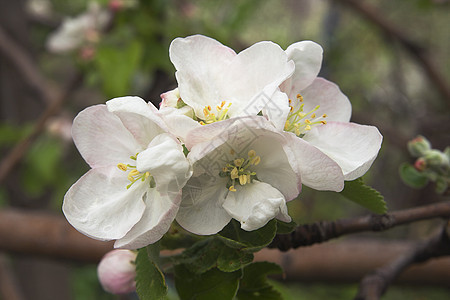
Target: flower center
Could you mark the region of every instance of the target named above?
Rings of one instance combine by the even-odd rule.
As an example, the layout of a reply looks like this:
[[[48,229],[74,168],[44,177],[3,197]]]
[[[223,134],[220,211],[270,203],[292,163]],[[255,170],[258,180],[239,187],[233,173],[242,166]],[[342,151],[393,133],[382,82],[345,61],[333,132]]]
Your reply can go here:
[[[238,158],[233,160],[229,162],[224,166],[219,174],[220,177],[228,177],[227,187],[229,191],[236,192],[235,185],[236,183],[242,185],[250,183],[256,178],[256,172],[252,172],[249,168],[250,166],[259,164],[261,160],[260,155],[259,157],[253,149],[248,152],[248,159]]]
[[[226,101],[222,101],[221,104],[216,106],[216,114],[212,112],[212,108],[209,105],[204,107],[203,112],[205,117],[203,121],[200,121],[200,124],[203,125],[209,124],[227,119],[229,118],[228,113],[230,107],[232,103],[227,104],[226,106]]]
[[[328,115],[324,114],[320,116],[316,116],[315,112],[321,107],[318,104],[315,108],[308,112],[304,112],[304,108],[303,97],[299,94],[297,94],[296,99],[300,105],[298,109],[294,112],[294,107],[291,99],[289,99],[289,103],[291,110],[289,114],[284,127],[285,131],[289,131],[295,133],[298,137],[303,137],[305,133],[315,126],[320,124],[324,124],[328,123],[324,120]]]
[[[119,169],[125,172],[129,170],[130,170],[127,177],[128,179],[131,183],[125,187],[128,189],[135,183],[140,180],[140,181],[144,182],[147,178],[150,178],[150,187],[155,187],[155,183],[154,179],[150,173],[151,172],[147,172],[141,173],[136,169],[136,166],[128,164],[120,163],[117,166]],[[129,157],[135,161],[137,158],[138,153],[133,156]]]

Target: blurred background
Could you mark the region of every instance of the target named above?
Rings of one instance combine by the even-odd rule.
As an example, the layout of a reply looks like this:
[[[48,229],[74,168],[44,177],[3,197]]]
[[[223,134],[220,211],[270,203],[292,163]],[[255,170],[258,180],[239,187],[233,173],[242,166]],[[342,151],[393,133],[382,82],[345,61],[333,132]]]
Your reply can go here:
[[[414,162],[405,144],[419,134],[426,136],[435,148],[442,150],[450,144],[449,95],[449,81],[450,75],[449,2],[445,0],[372,0],[360,1],[332,0],[232,0],[228,1],[150,0],[100,0],[96,1],[30,0],[11,1],[0,0],[0,210],[5,215],[10,212],[43,213],[53,218],[62,219],[61,207],[64,193],[88,168],[72,143],[70,133],[71,123],[76,114],[90,105],[104,103],[111,98],[128,95],[137,95],[158,105],[161,94],[176,87],[173,67],[168,56],[169,43],[175,38],[196,34],[208,35],[239,52],[258,41],[271,40],[284,48],[297,41],[312,40],[322,45],[325,54],[320,76],[337,83],[353,104],[352,122],[377,126],[384,137],[383,147],[371,170],[364,176],[364,180],[383,194],[390,211],[442,201],[446,197],[435,193],[433,183],[420,190],[410,188],[400,180],[398,169],[402,162]],[[14,282],[15,294],[25,299],[133,299],[133,296],[113,296],[103,291],[97,280],[95,259],[72,259],[33,254],[33,249],[14,248],[15,239],[3,240],[0,249],[0,282]],[[318,192],[305,188],[298,199],[289,203],[290,213],[298,224],[369,214],[366,210],[334,193]],[[339,279],[319,275],[307,281],[288,277],[279,287],[288,299],[351,299],[356,293],[358,281],[341,283]],[[383,299],[450,299],[449,288],[431,281],[426,284],[392,286]],[[423,238],[436,229],[436,221],[427,221],[399,227],[385,233],[353,235],[352,240],[372,238],[393,242]],[[0,223],[0,232],[14,232],[40,225],[28,219],[20,219],[20,223],[11,223],[5,217]]]

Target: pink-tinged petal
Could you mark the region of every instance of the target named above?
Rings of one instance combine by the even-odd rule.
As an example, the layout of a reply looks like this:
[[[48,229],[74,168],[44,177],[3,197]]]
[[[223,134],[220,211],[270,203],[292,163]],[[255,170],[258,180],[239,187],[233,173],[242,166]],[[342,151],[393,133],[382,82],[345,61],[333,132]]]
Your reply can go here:
[[[82,233],[93,238],[101,240],[109,240],[122,238],[141,218],[144,212],[145,208],[143,197],[148,188],[147,184],[134,183],[128,190],[126,186],[130,183],[127,179],[127,174],[114,166],[102,168],[92,169],[84,175],[69,189],[64,198],[63,211],[69,223]]]
[[[144,173],[148,171],[154,177],[156,184],[156,189],[163,194],[178,194],[192,174],[190,164],[183,153],[183,149],[180,143],[168,134],[164,133],[159,135],[152,140],[147,149],[141,152],[137,157],[136,167],[139,172]]]
[[[117,248],[138,249],[154,243],[161,239],[164,234],[168,231],[178,211],[179,205],[181,201],[181,191],[177,194],[163,195],[153,188],[148,190],[144,200],[146,207],[145,211],[140,221],[122,238],[115,242],[114,247]]]
[[[294,73],[294,66],[293,62],[289,61],[285,52],[275,43],[264,41],[255,44],[241,52],[233,59],[225,72],[221,81],[221,93],[222,99],[232,104],[229,111],[230,116],[254,115],[260,111],[253,112],[251,107],[262,101],[270,99],[280,84]],[[259,110],[264,108],[260,106]]]
[[[341,167],[345,180],[353,180],[362,176],[370,167],[377,156],[381,146],[382,140],[382,136],[376,127],[372,126],[361,125],[353,123],[330,122],[325,125],[315,127],[304,136],[305,140],[319,149],[331,158]]]
[[[178,88],[176,88],[174,89],[169,91],[161,94],[160,96],[162,100],[161,100],[160,104],[160,108],[169,107],[173,107],[173,108],[177,107],[178,100],[180,99],[180,96]]]
[[[125,97],[115,98],[106,102],[108,110],[119,117],[124,125],[133,135],[140,144],[142,148],[145,148],[152,139],[160,133],[168,131],[167,127],[159,115],[151,108],[152,104],[149,104],[139,97],[129,96]]]
[[[316,78],[311,85],[310,85],[299,93],[304,97],[304,111],[307,112],[313,110],[318,104],[321,107],[315,112],[317,116],[325,114],[328,116],[324,120],[330,121],[349,122],[351,115],[352,109],[350,101],[341,91],[337,85],[322,78]]]
[[[289,58],[295,62],[295,71],[290,80],[290,85],[283,84],[285,89],[283,91],[289,94],[292,90],[294,94],[302,90],[312,83],[317,76],[320,70],[322,62],[322,56],[323,50],[320,45],[311,41],[303,41],[292,44],[285,50]]]
[[[206,235],[215,234],[224,228],[229,222],[232,219],[222,206],[226,196],[229,191],[226,187],[226,180],[219,177],[216,181],[208,182],[209,176],[192,177],[183,189],[182,194],[182,201],[176,219],[179,224],[185,229],[195,234]]]
[[[290,157],[289,159],[282,145],[287,143],[284,137],[269,133],[256,139],[249,147],[249,149],[255,150],[256,154],[260,156],[261,159],[259,164],[255,166],[252,166],[252,170],[256,172],[256,175],[259,181],[267,183],[284,195],[283,199],[291,200],[297,197],[301,189],[301,182],[300,177],[295,173],[293,169],[297,164],[294,157]],[[292,161],[293,167],[291,164]]]
[[[172,41],[169,50],[169,56],[177,71],[176,74],[180,95],[184,102],[192,107],[198,116],[202,116],[204,107],[208,105],[214,106],[222,101],[218,92],[220,88],[217,84],[230,61],[237,55],[234,51],[215,40],[201,35],[196,35],[184,38],[177,38]]]
[[[333,160],[326,155],[321,151],[307,142],[290,132],[286,132],[285,135],[289,142],[290,148],[294,155],[295,161],[298,162],[296,171],[300,175],[302,184],[317,190],[327,190],[339,192],[344,188],[344,177],[340,166]]]
[[[249,116],[245,117],[237,117],[201,126],[195,129],[190,131],[187,135],[185,143],[187,148],[190,150],[195,145],[208,141],[216,140],[227,141],[231,138],[235,139],[246,134],[252,136],[257,136],[265,131],[278,132],[271,122],[268,121],[265,117],[259,116]]]
[[[282,193],[269,184],[254,180],[252,183],[241,186],[236,186],[236,192],[229,192],[223,204],[224,209],[235,219],[241,223],[241,228],[248,231],[259,229],[265,225],[274,218],[278,217],[282,219],[286,222],[290,222],[291,218],[287,214],[286,202]]]
[[[130,156],[135,154],[143,148],[125,127],[119,117],[108,111],[106,105],[96,105],[87,108],[78,114],[74,121],[72,129],[72,134],[74,142],[83,158],[92,168],[116,165],[119,163],[131,163]]]

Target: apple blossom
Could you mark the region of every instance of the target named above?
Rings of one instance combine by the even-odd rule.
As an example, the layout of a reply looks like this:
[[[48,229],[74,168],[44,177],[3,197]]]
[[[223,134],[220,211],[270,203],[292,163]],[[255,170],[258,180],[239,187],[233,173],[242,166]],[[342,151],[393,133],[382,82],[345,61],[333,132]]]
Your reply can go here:
[[[361,125],[349,122],[351,115],[351,105],[347,97],[342,93],[337,85],[322,78],[317,77],[321,66],[322,56],[322,48],[316,43],[309,41],[304,41],[293,44],[287,48],[286,53],[291,60],[295,62],[295,70],[292,76],[281,84],[280,89],[289,99],[289,112],[286,118],[283,116],[269,117],[277,128],[286,131],[290,138],[297,159],[301,159],[305,154],[298,145],[305,141],[314,146],[335,162],[334,166],[328,161],[327,171],[313,174],[306,170],[299,170],[304,184],[316,189],[340,191],[343,187],[343,180],[353,180],[363,175],[370,167],[376,157],[381,146],[382,137],[376,127]],[[338,175],[337,165],[343,174]],[[286,102],[276,102],[283,106]]]
[[[158,241],[168,229],[176,215],[181,198],[181,189],[191,174],[190,165],[184,155],[181,144],[171,135],[153,105],[137,97],[123,97],[110,100],[104,105],[98,105],[87,108],[75,118],[72,131],[74,141],[82,156],[92,169],[83,176],[69,189],[64,198],[63,211],[68,221],[79,231],[93,238],[101,240],[116,240],[115,247],[135,249]]]
[[[275,93],[279,85],[291,75],[294,69],[294,63],[288,59],[287,54],[276,44],[266,41],[257,43],[237,54],[233,50],[210,38],[200,35],[196,35],[183,38],[177,38],[171,42],[169,52],[170,58],[176,69],[176,76],[178,84],[179,95],[184,103],[193,108],[196,116],[204,125],[236,116],[257,115],[266,104],[264,101]]]
[[[287,141],[283,134],[277,131],[264,117],[258,116],[251,117],[237,117],[198,128],[191,131],[188,135],[186,145],[190,152],[187,157],[193,165],[193,176],[183,189],[183,199],[176,220],[182,227],[191,232],[204,235],[217,233],[233,218],[240,222],[242,229],[249,231],[258,229],[274,218],[287,222],[291,220],[287,212],[286,202],[295,198],[299,193],[301,185],[300,179],[294,171],[296,162],[293,158],[291,151],[287,146]]]
[[[105,291],[115,294],[123,294],[135,291],[136,287],[135,276],[136,278],[136,269],[135,262],[137,253],[133,251],[122,249],[116,249],[107,253],[101,260],[97,268],[97,272],[98,278]]]

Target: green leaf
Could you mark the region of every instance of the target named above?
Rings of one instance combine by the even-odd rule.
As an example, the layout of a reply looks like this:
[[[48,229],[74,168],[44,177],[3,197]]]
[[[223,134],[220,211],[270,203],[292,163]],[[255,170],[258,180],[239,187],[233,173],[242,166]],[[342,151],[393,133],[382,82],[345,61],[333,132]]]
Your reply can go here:
[[[277,234],[287,234],[292,232],[293,231],[294,231],[297,226],[297,224],[293,221],[292,221],[289,223],[283,222],[279,220],[276,220],[277,224]]]
[[[379,192],[372,188],[364,184],[361,178],[351,181],[346,181],[345,186],[343,190],[340,194],[350,200],[370,210],[375,213],[380,214],[384,214],[387,210],[386,203],[383,196]]]
[[[240,269],[244,266],[250,264],[253,260],[254,257],[252,253],[245,252],[240,250],[241,249],[230,248],[222,244],[223,246],[217,261],[217,266],[219,270],[226,272],[232,272]]]
[[[138,253],[136,260],[136,290],[139,296],[139,300],[155,300],[164,299],[167,294],[168,290],[163,273],[161,271],[154,261],[151,261],[146,248],[141,248]]]
[[[429,181],[426,175],[421,173],[417,170],[411,165],[407,163],[404,163],[400,165],[399,169],[399,173],[401,178],[404,182],[404,183],[413,188],[420,189],[418,188],[423,188],[428,182]]]
[[[228,246],[233,248],[237,248],[245,251],[254,252],[258,251],[266,246],[271,243],[276,233],[277,229],[276,220],[272,220],[268,222],[265,226],[257,230],[251,231],[246,231],[241,229],[239,222],[233,219],[223,230],[219,232],[217,236]]]
[[[211,269],[217,265],[217,259],[224,246],[222,242],[212,237],[200,241],[196,243],[189,248],[182,252],[180,255],[172,257],[171,261],[175,264],[184,264],[191,272],[199,274],[203,273]]]
[[[176,265],[174,269],[175,271],[175,286],[181,300],[188,300],[192,299],[199,300],[232,300],[236,294],[239,285],[239,281],[242,275],[242,269],[234,272],[223,272],[215,268],[212,269],[202,274],[198,274],[191,272],[188,268],[183,265]]]
[[[282,274],[282,268],[276,264],[268,262],[256,262],[251,264],[244,268],[244,275],[241,281],[238,293],[237,298],[241,300],[275,300],[282,299],[280,293],[273,288],[267,279],[267,275],[272,274]]]

